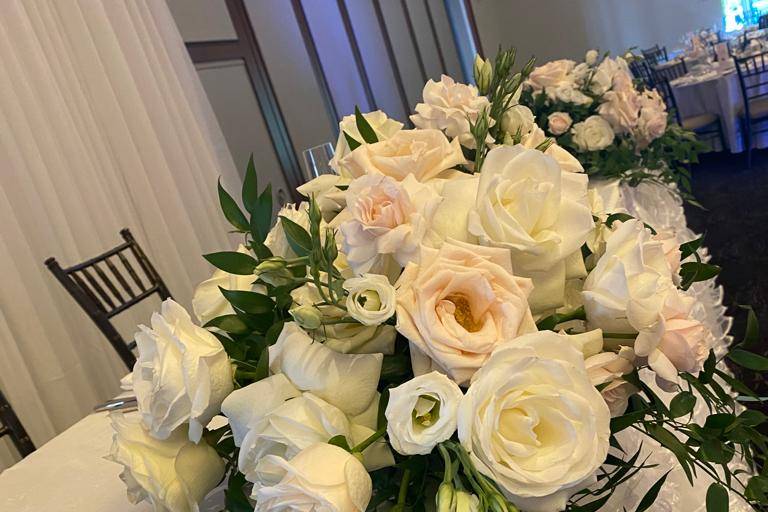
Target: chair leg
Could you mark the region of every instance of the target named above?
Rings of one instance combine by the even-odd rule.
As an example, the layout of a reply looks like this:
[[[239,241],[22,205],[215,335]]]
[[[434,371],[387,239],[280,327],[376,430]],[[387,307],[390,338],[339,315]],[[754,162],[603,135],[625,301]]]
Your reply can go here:
[[[721,147],[721,151],[725,152],[727,150],[724,132],[722,120],[718,118],[718,124],[717,122],[718,130],[718,134],[719,140]]]
[[[751,135],[751,123],[749,119],[745,118],[744,121],[744,128],[746,150],[747,154],[747,169],[751,169],[752,163],[751,150],[752,152]]]

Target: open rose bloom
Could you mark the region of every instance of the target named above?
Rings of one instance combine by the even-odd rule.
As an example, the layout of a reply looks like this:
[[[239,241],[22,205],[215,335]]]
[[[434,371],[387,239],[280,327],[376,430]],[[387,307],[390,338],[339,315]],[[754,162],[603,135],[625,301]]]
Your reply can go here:
[[[495,61],[476,59],[477,85],[462,84],[447,76],[427,83],[411,117],[413,130],[379,111],[344,116],[330,173],[298,187],[305,201],[274,207],[249,169],[242,195],[221,201],[244,243],[235,250],[205,255],[218,269],[198,286],[191,304],[202,326],[170,299],[135,336],[140,354],[132,375],[139,412],[113,418],[116,435],[111,459],[121,464],[131,501],[147,500],[159,511],[192,511],[226,471],[228,506],[258,511],[347,512],[420,509],[434,505],[438,511],[556,512],[631,494],[620,473],[632,469],[652,483],[662,476],[635,451],[648,435],[663,445],[698,430],[689,427],[709,404],[723,416],[735,402],[721,401],[729,375],[714,365],[717,343],[703,279],[714,270],[684,225],[649,226],[634,216],[636,194],[618,181],[594,181],[594,163],[621,145],[632,155],[655,145],[669,130],[664,103],[656,91],[636,89],[623,58],[605,58],[590,50],[582,63],[561,59],[517,74],[509,71],[510,52]],[[709,445],[747,441],[759,417],[746,415],[717,429],[710,424],[679,450],[696,453],[702,465],[718,458]],[[627,501],[607,510],[636,510],[638,503]],[[535,111],[551,101],[554,111]]]

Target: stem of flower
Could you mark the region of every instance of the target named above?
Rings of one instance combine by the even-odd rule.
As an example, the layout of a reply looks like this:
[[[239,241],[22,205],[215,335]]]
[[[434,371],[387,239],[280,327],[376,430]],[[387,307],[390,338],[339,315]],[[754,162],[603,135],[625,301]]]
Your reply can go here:
[[[448,483],[451,481],[453,472],[452,469],[452,463],[450,455],[445,447],[439,443],[438,448],[443,458],[445,467],[444,472],[443,483]]]
[[[353,318],[351,317],[344,317],[337,319],[326,320],[322,321],[323,325],[330,325],[347,323],[351,323],[358,324],[359,322]]]
[[[356,452],[361,453],[377,440],[384,436],[386,432],[386,425],[384,425],[375,432],[370,436],[357,445],[352,448],[352,453]]]
[[[398,496],[397,505],[402,507],[405,503],[407,494],[407,490],[411,475],[411,469],[405,469],[401,481]]]

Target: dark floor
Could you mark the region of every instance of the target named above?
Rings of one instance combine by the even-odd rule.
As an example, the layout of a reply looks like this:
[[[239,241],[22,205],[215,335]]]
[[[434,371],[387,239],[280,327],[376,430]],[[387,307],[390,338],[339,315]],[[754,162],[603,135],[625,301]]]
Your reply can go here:
[[[721,266],[722,271],[718,279],[725,289],[725,302],[736,321],[732,332],[738,341],[744,332],[745,312],[736,305],[751,305],[755,310],[761,325],[761,343],[759,351],[768,356],[768,150],[753,151],[753,164],[750,170],[746,169],[745,154],[713,153],[702,155],[700,164],[693,168],[693,185],[695,198],[708,210],[686,205],[686,213],[689,225],[693,230],[705,234],[705,243],[712,255],[712,262]],[[768,375],[742,374],[742,378],[762,396],[768,396]]]

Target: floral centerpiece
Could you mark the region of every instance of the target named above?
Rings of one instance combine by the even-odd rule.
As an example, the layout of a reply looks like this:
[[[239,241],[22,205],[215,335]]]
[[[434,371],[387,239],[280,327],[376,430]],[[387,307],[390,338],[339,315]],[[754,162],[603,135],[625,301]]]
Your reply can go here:
[[[574,156],[542,134],[516,98],[533,65],[513,73],[514,53],[507,51],[477,67],[480,89],[445,78],[427,84],[409,130],[380,111],[343,118],[333,164],[338,174],[320,176],[299,188],[307,201],[281,207],[275,219],[269,185],[260,191],[253,159],[248,165],[239,203],[219,185],[222,212],[244,241],[237,250],[204,255],[217,270],[194,292],[193,317],[169,298],[136,337],[140,355],[132,373],[139,412],[112,416],[115,433],[111,458],[124,466],[123,476],[131,501],[148,500],[159,511],[196,511],[203,496],[224,480],[226,511],[336,511],[391,510],[504,511],[598,510],[623,481],[650,468],[637,452],[623,452],[621,436],[626,429],[638,430],[674,453],[691,481],[703,475],[713,479],[706,498],[712,510],[726,510],[729,490],[754,503],[766,503],[767,479],[758,473],[730,471],[728,461],[737,456],[755,468],[765,461],[765,442],[756,429],[766,417],[740,408],[725,384],[751,392],[719,367],[707,328],[692,315],[696,300],[687,290],[692,283],[712,278],[719,270],[699,258],[700,238],[683,244],[602,202],[590,201],[586,175]],[[756,337],[751,316],[749,336],[729,354],[733,361],[754,368],[766,362],[747,350]],[[689,422],[696,401],[705,401],[711,412],[703,426]],[[678,394],[667,406],[648,383],[655,381]],[[664,482],[663,476],[648,491],[639,510],[649,509]]]
[[[692,132],[684,130],[673,121],[659,92],[634,81],[625,59],[620,57],[599,56],[597,50],[590,50],[581,63],[566,59],[549,62],[534,69],[525,83],[520,101],[534,112],[538,126],[579,159],[588,174],[606,178],[617,178],[634,185],[644,180],[678,185],[683,195],[690,200],[690,175],[687,165],[697,161],[697,154],[703,148]]]

